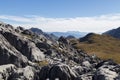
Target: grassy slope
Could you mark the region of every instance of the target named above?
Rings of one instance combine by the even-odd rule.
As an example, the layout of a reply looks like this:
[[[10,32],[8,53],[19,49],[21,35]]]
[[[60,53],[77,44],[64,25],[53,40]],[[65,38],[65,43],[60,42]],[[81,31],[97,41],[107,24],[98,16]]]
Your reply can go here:
[[[77,40],[71,40],[71,43],[73,43],[73,46],[78,49],[81,49],[88,53],[90,54],[88,55],[92,55],[95,54],[101,58],[104,59],[112,59],[116,61],[118,63],[120,63],[120,40],[112,37],[111,36],[103,35],[94,34],[90,36],[88,37],[90,38],[88,38],[84,41],[81,42]]]

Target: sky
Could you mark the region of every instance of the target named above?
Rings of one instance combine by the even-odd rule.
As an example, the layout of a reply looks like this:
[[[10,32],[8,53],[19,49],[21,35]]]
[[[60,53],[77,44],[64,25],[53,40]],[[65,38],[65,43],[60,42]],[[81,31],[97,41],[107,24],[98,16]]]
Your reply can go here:
[[[71,31],[90,32],[103,32],[111,29],[116,28],[120,26],[120,0],[0,0],[0,21],[11,24],[16,27],[17,26],[22,26],[26,28],[36,27],[43,30],[43,31],[50,32],[60,32]]]

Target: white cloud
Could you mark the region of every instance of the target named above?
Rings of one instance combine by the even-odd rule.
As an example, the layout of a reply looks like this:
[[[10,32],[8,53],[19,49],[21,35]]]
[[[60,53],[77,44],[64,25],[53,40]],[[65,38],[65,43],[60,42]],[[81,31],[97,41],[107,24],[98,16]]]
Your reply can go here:
[[[103,32],[109,30],[113,28],[119,27],[120,25],[120,14],[112,14],[108,15],[95,16],[91,17],[84,17],[68,18],[49,18],[37,16],[28,16],[30,17],[26,16],[24,17],[18,16],[14,16],[4,15],[0,15],[0,19],[3,19],[7,21],[8,20],[12,22],[11,24],[17,26],[22,26],[26,28],[36,27],[41,29],[45,31],[61,31],[59,32],[64,31],[74,31],[89,32]]]

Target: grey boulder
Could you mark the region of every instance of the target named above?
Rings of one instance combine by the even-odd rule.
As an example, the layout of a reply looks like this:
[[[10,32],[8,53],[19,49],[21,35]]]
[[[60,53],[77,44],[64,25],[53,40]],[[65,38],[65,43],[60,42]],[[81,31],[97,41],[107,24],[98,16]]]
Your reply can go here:
[[[47,80],[45,79],[56,80],[54,79],[58,80],[56,79],[61,80],[75,80],[76,76],[77,77],[75,73],[71,70],[69,66],[65,64],[63,64],[59,63],[61,64],[56,64],[51,67],[42,67],[45,69],[41,69],[40,74],[40,80]],[[42,75],[46,75],[47,76],[42,76]],[[42,73],[42,74],[41,75],[41,73]],[[45,78],[44,79],[44,77],[45,77]]]

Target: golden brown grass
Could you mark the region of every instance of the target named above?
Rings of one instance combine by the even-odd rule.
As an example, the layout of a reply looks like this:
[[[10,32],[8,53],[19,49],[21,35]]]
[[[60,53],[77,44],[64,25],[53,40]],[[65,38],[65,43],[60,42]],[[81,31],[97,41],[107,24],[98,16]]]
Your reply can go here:
[[[85,41],[81,42],[79,41],[78,43],[78,40],[71,40],[71,42],[73,45],[76,49],[81,49],[85,51],[87,54],[88,52],[90,56],[91,55],[95,54],[101,58],[104,59],[112,59],[118,63],[120,63],[120,40],[107,35],[103,35],[95,34],[91,36]],[[75,44],[72,43],[77,43]]]
[[[46,60],[41,61],[37,62],[38,65],[41,66],[46,66],[50,63]]]

